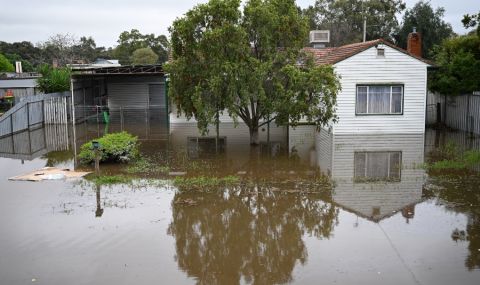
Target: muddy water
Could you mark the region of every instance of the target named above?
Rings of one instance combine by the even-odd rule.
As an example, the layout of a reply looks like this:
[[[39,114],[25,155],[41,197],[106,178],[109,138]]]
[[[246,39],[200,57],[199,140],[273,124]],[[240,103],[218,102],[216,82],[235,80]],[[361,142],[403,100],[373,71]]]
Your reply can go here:
[[[13,153],[7,141],[1,142],[0,177],[0,284],[319,284],[478,284],[480,275],[480,175],[430,175],[421,167],[430,152],[450,140],[455,140],[466,149],[478,147],[477,140],[467,140],[459,134],[440,134],[430,131],[423,135],[351,135],[333,136],[326,133],[314,134],[309,126],[293,129],[272,128],[270,136],[262,132],[263,145],[253,149],[248,146],[248,130],[227,125],[222,126],[223,141],[214,145],[211,140],[199,138],[193,124],[172,125],[169,136],[159,136],[142,142],[142,152],[162,164],[169,164],[172,172],[186,172],[186,177],[235,175],[241,182],[215,189],[194,190],[179,186],[159,174],[155,183],[139,178],[129,185],[97,186],[86,180],[69,181],[11,182],[7,178],[49,165],[74,168],[74,147],[93,137],[100,128],[76,129],[75,145],[71,139],[66,145],[38,139],[25,148],[19,139],[15,147],[23,153]],[[103,173],[124,173],[121,166],[104,166]],[[322,173],[334,180],[333,186],[327,183]],[[71,138],[73,132],[69,130],[64,135]]]

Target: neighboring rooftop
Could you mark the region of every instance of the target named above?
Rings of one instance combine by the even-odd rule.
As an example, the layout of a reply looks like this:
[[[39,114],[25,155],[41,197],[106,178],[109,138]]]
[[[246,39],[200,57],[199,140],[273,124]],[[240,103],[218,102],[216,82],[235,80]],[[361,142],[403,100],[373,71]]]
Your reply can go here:
[[[370,48],[378,45],[383,44],[399,51],[423,62],[430,65],[433,64],[427,60],[410,53],[403,49],[383,39],[379,39],[375,40],[369,41],[364,42],[351,44],[338,47],[328,48],[314,48],[308,47],[303,50],[310,52],[314,55],[315,61],[318,65],[327,64],[335,64]]]
[[[28,79],[35,79],[40,77],[42,76],[38,73],[34,72],[14,73],[16,72],[2,72],[4,73],[0,73],[0,80],[9,80]]]
[[[99,58],[94,61],[94,62],[86,64],[87,63],[73,64],[72,64],[67,65],[73,69],[88,69],[95,68],[114,67],[120,67],[121,65],[118,60],[114,59],[107,59]]]

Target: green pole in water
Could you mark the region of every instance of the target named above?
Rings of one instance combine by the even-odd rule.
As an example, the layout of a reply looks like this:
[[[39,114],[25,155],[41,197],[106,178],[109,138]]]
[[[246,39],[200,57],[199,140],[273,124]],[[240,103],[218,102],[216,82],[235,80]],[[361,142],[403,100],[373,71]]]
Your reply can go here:
[[[109,115],[107,111],[103,111],[103,119],[105,124],[109,124]]]

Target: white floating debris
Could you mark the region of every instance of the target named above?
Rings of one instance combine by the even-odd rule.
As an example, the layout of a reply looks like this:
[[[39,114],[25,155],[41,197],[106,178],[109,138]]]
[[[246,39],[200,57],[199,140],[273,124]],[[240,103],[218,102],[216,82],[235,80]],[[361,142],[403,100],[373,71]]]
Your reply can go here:
[[[186,175],[186,172],[169,172],[169,175],[172,176],[182,176]]]
[[[58,180],[72,178],[79,178],[85,176],[91,172],[79,172],[68,169],[61,169],[53,167],[46,167],[23,175],[16,176],[9,178],[9,180],[16,181],[31,181],[36,182],[46,180]]]
[[[240,175],[245,175],[248,173],[245,171],[238,171],[237,174]]]

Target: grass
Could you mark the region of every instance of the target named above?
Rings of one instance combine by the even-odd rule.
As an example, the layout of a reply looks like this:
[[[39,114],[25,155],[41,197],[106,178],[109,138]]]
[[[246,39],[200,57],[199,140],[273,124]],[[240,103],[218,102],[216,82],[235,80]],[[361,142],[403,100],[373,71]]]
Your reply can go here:
[[[173,184],[177,187],[182,190],[210,190],[214,188],[229,186],[235,185],[239,183],[240,179],[236,176],[227,176],[219,178],[219,177],[198,176],[196,177],[177,177],[173,180]]]
[[[436,171],[453,170],[467,170],[471,168],[480,164],[480,151],[474,150],[467,151],[462,154],[456,145],[452,142],[448,142],[446,145],[440,148],[432,154],[433,157],[433,161],[426,163],[426,168],[430,170]]]
[[[126,184],[130,184],[133,180],[129,177],[121,175],[102,175],[98,176],[92,175],[90,175],[86,177],[86,179],[91,181],[95,184],[100,186],[101,185],[109,185]]]
[[[168,174],[170,170],[171,169],[167,166],[163,166],[156,163],[147,158],[143,157],[140,157],[140,158],[127,167],[126,171],[131,174]]]

